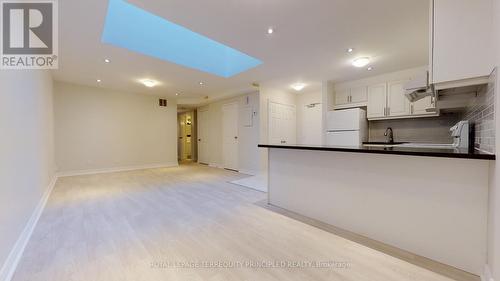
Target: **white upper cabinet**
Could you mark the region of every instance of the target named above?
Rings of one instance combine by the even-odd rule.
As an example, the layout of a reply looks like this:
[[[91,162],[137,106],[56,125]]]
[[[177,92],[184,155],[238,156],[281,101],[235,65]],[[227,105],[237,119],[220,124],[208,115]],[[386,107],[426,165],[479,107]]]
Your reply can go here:
[[[489,76],[493,68],[493,48],[492,33],[493,23],[492,0],[431,0],[431,30],[430,59],[431,83],[435,84],[451,82],[467,84],[467,80],[476,80]],[[470,81],[470,84],[474,84],[474,81]]]
[[[335,96],[335,104],[338,105],[343,105],[349,103],[350,95],[350,89],[342,89],[344,90],[340,90],[336,91]]]
[[[337,89],[335,91],[335,108],[338,109],[357,107],[362,106],[366,106],[367,100],[367,86],[356,86],[354,87],[349,87]]]
[[[411,114],[416,115],[435,115],[435,113],[433,112],[427,112],[426,109],[433,108],[435,107],[432,97],[429,96],[417,101],[416,101],[411,104]]]
[[[377,118],[383,118],[386,116],[387,94],[387,87],[385,82],[381,84],[374,85],[368,87],[368,94],[367,117],[368,119]]]
[[[387,102],[387,115],[392,117],[410,115],[410,101],[406,98],[405,94],[404,85],[407,81],[398,81],[396,82],[392,82],[388,83]]]
[[[362,87],[357,87],[351,88],[351,103],[358,103],[367,102],[367,87],[365,86],[360,86]]]
[[[377,84],[368,87],[367,119],[371,120],[392,119],[424,117],[440,115],[438,111],[432,112],[428,112],[427,109],[436,107],[431,97],[427,97],[421,100],[412,103],[405,97],[404,84],[408,81],[406,80]]]

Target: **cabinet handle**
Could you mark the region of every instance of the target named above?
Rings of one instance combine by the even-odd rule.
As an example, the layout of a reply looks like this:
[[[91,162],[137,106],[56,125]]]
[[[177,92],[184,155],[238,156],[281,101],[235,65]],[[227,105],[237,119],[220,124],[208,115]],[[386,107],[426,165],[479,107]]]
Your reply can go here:
[[[388,111],[387,115],[390,116],[390,107],[388,107]]]
[[[384,107],[384,111],[383,115],[386,116],[387,116],[386,112],[387,114],[387,111],[386,109],[388,108]]]
[[[414,112],[414,108],[412,103],[411,106],[410,114],[413,114]]]
[[[347,96],[347,103],[349,103],[349,97],[351,96]]]

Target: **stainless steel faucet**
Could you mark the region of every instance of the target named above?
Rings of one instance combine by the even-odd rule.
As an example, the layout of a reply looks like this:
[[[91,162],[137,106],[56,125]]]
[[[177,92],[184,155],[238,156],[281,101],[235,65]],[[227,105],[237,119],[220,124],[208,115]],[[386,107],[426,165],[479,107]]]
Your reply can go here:
[[[388,127],[383,135],[387,137],[387,143],[392,143],[390,144],[394,143],[393,130],[391,127]]]

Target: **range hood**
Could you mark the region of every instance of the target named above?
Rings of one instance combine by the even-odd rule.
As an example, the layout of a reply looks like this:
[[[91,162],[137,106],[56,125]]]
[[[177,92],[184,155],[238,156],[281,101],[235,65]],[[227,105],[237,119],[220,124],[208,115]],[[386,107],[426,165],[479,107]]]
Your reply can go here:
[[[405,95],[409,100],[410,102],[414,102],[419,100],[428,96],[435,96],[435,92],[433,86],[429,84],[429,72],[425,71],[404,85],[405,91]]]

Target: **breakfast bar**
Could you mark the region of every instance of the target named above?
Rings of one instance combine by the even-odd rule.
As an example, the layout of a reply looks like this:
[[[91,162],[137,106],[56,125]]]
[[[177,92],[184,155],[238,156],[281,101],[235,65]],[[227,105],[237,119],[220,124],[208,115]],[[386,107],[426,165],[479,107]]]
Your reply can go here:
[[[495,155],[452,149],[438,149],[424,148],[371,146],[347,147],[295,145],[268,145],[262,144],[258,146],[269,150],[268,163],[269,204],[325,223],[474,274],[479,276],[486,261],[488,192],[490,163],[495,159]]]

